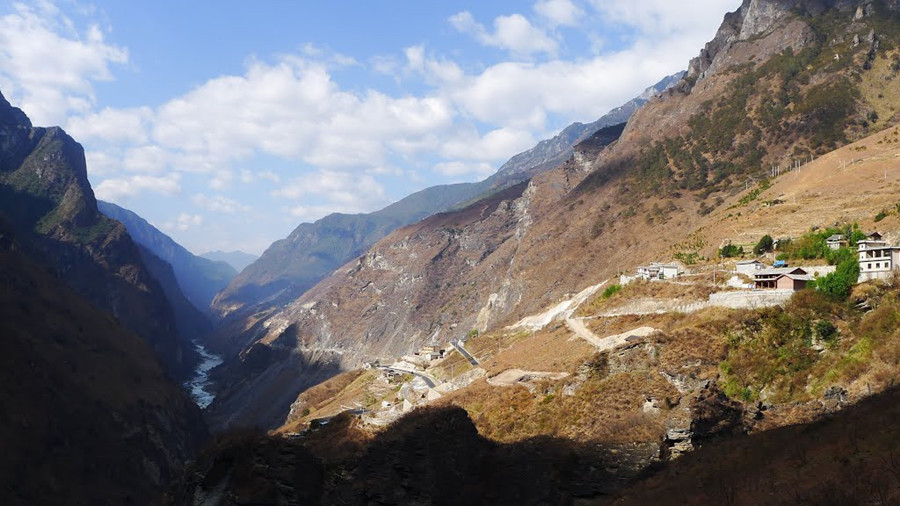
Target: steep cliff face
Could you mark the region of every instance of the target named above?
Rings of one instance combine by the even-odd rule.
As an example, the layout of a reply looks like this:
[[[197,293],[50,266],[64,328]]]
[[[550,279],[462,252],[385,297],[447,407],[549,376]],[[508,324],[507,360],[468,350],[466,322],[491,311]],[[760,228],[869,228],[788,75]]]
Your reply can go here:
[[[189,343],[178,334],[172,310],[160,287],[142,264],[139,251],[122,225],[101,215],[87,177],[83,148],[58,127],[46,129],[33,127],[25,115],[0,97],[0,213],[24,239],[33,242],[65,281],[92,302],[109,311],[126,326],[145,338],[172,374],[181,378],[192,368],[196,355]]]
[[[199,411],[183,391],[171,383],[147,343],[61,282],[47,266],[37,264],[32,258],[41,256],[41,248],[16,239],[5,223],[0,223],[0,362],[0,402],[5,416],[0,417],[0,444],[4,452],[0,464],[0,501],[4,504],[149,504],[199,447],[206,433]]]

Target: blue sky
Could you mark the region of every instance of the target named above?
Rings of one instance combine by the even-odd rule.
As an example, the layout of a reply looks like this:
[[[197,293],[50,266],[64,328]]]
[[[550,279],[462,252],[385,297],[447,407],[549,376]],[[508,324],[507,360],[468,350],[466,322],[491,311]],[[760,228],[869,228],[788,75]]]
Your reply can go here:
[[[469,2],[411,0],[322,2],[302,1],[81,1],[77,0],[0,2],[0,92],[41,126],[61,125],[86,148],[90,180],[98,197],[132,209],[197,254],[214,249],[237,249],[258,254],[303,221],[313,221],[331,212],[370,212],[430,185],[483,179],[510,157],[575,121],[591,122],[665,76],[683,69],[713,35],[726,12],[738,8],[740,0],[700,0],[682,3],[665,0],[557,0]]]

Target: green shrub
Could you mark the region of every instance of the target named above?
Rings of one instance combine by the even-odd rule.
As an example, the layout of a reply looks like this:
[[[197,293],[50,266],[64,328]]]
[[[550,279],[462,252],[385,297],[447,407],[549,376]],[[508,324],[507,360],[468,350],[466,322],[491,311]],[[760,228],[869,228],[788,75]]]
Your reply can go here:
[[[774,244],[774,240],[770,235],[766,234],[760,240],[754,248],[753,251],[755,255],[760,255],[766,252],[772,251]]]
[[[834,299],[841,300],[845,299],[849,296],[851,288],[858,280],[860,270],[858,260],[854,257],[850,257],[839,264],[834,272],[812,283],[816,289]]]
[[[606,299],[611,297],[618,293],[622,290],[622,286],[618,284],[613,284],[605,289],[601,296],[602,298]]]
[[[815,328],[816,333],[818,337],[824,341],[830,342],[834,340],[837,335],[837,329],[830,321],[826,320],[821,320],[816,323]]]
[[[743,246],[739,247],[732,244],[729,244],[722,247],[719,251],[720,256],[724,258],[728,258],[742,256],[744,255]]]

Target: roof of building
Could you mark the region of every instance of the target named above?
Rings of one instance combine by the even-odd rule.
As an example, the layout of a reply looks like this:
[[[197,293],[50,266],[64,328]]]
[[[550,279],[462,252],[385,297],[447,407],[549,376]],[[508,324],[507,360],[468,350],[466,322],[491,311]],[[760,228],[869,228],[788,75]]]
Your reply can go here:
[[[802,275],[806,275],[808,273],[800,267],[787,267],[785,268],[771,268],[758,270],[754,274],[755,277],[772,276],[778,276],[786,274]]]
[[[868,238],[871,238],[880,239],[884,236],[878,232],[876,231],[867,235]]]
[[[739,261],[738,260],[737,265],[747,265],[756,263],[761,264],[763,263],[761,261],[757,259],[752,259],[754,260],[745,260]]]
[[[827,241],[833,242],[842,241],[844,240],[844,236],[841,234],[836,234],[827,238]]]
[[[775,279],[779,279],[783,277],[786,277],[793,280],[802,281],[811,281],[816,278],[812,276],[807,274],[802,275],[794,274],[783,274]]]

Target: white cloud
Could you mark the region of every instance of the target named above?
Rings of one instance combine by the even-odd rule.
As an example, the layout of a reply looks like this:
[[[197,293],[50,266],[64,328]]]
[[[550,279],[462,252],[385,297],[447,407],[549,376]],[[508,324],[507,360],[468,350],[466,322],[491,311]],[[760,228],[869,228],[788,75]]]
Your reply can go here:
[[[218,190],[223,190],[229,188],[234,178],[234,173],[230,170],[224,169],[222,170],[216,170],[208,181],[208,185],[211,189]]]
[[[409,72],[414,72],[423,76],[429,84],[436,85],[446,85],[460,82],[464,78],[464,73],[456,63],[446,59],[440,60],[432,58],[426,57],[424,44],[405,48],[404,53],[407,60],[405,69]]]
[[[454,161],[452,162],[443,162],[439,163],[434,166],[435,171],[444,175],[453,177],[464,176],[471,176],[480,179],[489,176],[496,170],[495,166],[489,163],[483,162],[466,163],[464,162]]]
[[[250,211],[251,208],[223,195],[218,195],[208,196],[202,193],[193,195],[192,199],[193,203],[198,206],[210,211],[219,213],[232,214]]]
[[[712,38],[714,31],[707,33],[710,26],[718,27],[727,11],[736,9],[740,3],[733,0],[693,0],[688,8],[684,3],[667,0],[630,0],[626,2],[612,2],[604,0],[590,0],[591,4],[606,23],[623,25],[637,29],[644,35],[658,38],[668,36],[674,33],[680,33],[702,31],[702,36],[707,40]],[[699,51],[700,45],[695,49]]]
[[[482,44],[511,51],[516,56],[528,56],[538,53],[545,53],[552,56],[556,54],[558,47],[558,43],[544,32],[534,26],[522,14],[513,14],[506,16],[499,16],[494,19],[494,31],[490,33],[485,26],[475,20],[469,11],[462,11],[450,17],[449,21],[452,26],[459,31],[470,35]]]
[[[111,175],[115,173],[121,168],[121,164],[118,158],[111,155],[104,151],[98,151],[90,150],[85,152],[87,168],[90,176],[95,177]]]
[[[346,212],[370,212],[389,203],[385,190],[371,175],[359,175],[346,172],[319,170],[319,171],[301,176],[271,193],[275,196],[295,200],[303,200],[305,203],[290,207],[294,211],[311,215],[316,209],[320,211],[327,210]],[[306,201],[325,200],[325,204],[311,204]]]
[[[143,144],[148,141],[148,128],[152,120],[152,111],[149,107],[114,109],[107,107],[97,113],[71,117],[66,124],[66,129],[70,135],[82,142],[97,141],[101,143],[114,144],[122,143]]]
[[[452,138],[446,140],[440,147],[439,152],[444,158],[462,160],[498,160],[507,158],[516,153],[520,152],[533,146],[537,142],[529,131],[512,128],[499,128],[480,136],[474,129],[460,132]]]
[[[64,16],[51,2],[41,2],[36,5],[14,4],[12,12],[0,18],[0,87],[10,101],[25,110],[37,125],[63,125],[69,113],[88,113],[95,103],[93,82],[112,80],[111,65],[127,63],[128,58],[127,50],[105,42],[101,30],[95,25],[82,32],[78,31],[71,20]]]
[[[215,78],[183,96],[166,103],[157,112],[152,136],[161,146],[176,152],[180,171],[210,172],[233,161],[249,158],[256,153],[303,161],[322,168],[361,168],[383,165],[395,139],[410,139],[430,135],[453,124],[453,105],[441,97],[409,97],[395,98],[370,90],[360,94],[343,91],[333,82],[326,68],[314,62],[295,58],[285,58],[272,65],[253,61],[244,75]]]
[[[566,25],[570,26],[578,24],[579,18],[585,13],[579,7],[573,4],[571,0],[539,0],[534,6],[534,11],[555,25]]]
[[[126,177],[106,179],[96,185],[94,191],[98,199],[114,202],[126,197],[135,196],[146,191],[168,195],[175,195],[181,191],[179,174],[175,173],[162,176],[153,176],[139,175]]]
[[[175,220],[166,222],[162,226],[163,229],[167,231],[174,231],[183,232],[195,227],[203,225],[204,219],[202,215],[193,215],[186,213],[181,213]]]
[[[169,154],[158,146],[152,145],[144,145],[134,148],[128,149],[124,156],[123,163],[123,168],[128,171],[149,174],[165,172],[168,163]]]

